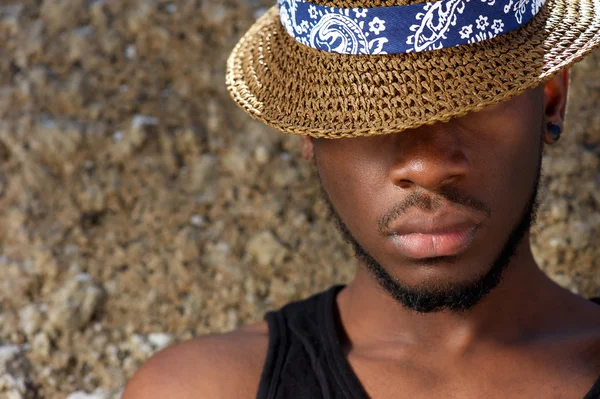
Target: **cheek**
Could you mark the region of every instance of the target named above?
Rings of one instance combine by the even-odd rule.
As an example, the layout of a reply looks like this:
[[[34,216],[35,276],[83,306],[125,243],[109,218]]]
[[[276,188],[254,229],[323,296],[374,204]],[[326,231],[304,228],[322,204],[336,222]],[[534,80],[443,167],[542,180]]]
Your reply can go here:
[[[338,157],[328,153],[327,161],[321,161],[317,162],[319,172],[324,186],[337,211],[343,216],[353,215],[355,211],[361,211],[362,215],[365,210],[364,204],[371,203],[376,196],[376,191],[373,186],[374,182],[381,178],[382,171],[372,165],[353,157],[351,163],[346,161],[349,157]]]
[[[484,142],[476,144],[480,149],[475,157],[474,168],[479,176],[474,179],[489,188],[484,192],[489,204],[492,208],[497,223],[514,224],[521,215],[523,209],[532,195],[539,168],[542,135],[540,129],[539,121],[529,119],[525,121],[507,117],[502,119],[506,122],[502,129],[495,129],[485,133]]]
[[[389,189],[389,182],[387,178],[387,171],[381,155],[376,163],[371,157],[366,156],[364,152],[347,147],[339,146],[341,148],[320,148],[315,151],[315,158],[323,186],[336,210],[357,239],[368,231],[373,230],[378,216],[376,210],[384,208],[386,201],[391,201],[386,196]]]

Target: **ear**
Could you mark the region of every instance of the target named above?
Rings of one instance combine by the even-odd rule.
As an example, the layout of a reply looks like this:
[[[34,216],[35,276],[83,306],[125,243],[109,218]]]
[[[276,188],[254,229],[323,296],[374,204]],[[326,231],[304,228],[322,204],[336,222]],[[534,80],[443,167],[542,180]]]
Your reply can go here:
[[[562,70],[553,78],[544,84],[544,102],[545,122],[554,124],[559,126],[561,131],[564,129],[564,121],[566,112],[568,92],[570,76],[569,70]],[[553,144],[556,140],[553,139],[551,135],[545,133],[544,139],[547,144]],[[544,127],[548,133],[548,129],[545,125]]]
[[[302,154],[303,158],[312,162],[313,163],[315,163],[314,155],[314,151],[313,138],[309,136],[302,136]]]

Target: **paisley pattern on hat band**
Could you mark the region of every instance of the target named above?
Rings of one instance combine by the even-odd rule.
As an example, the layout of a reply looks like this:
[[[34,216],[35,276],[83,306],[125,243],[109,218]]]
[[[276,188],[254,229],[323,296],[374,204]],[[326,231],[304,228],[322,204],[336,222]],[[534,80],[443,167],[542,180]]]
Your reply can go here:
[[[518,28],[533,18],[544,4],[545,0],[443,0],[425,3],[396,6],[365,8],[340,8],[328,7],[301,0],[278,0],[280,21],[288,33],[298,42],[319,50],[344,54],[390,54],[426,51],[462,45],[487,40],[509,32]]]

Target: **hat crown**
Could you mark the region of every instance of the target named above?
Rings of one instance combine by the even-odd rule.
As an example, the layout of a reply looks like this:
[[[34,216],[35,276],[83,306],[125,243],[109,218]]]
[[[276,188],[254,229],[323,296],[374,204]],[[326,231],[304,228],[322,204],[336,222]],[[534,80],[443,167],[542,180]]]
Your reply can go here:
[[[312,3],[320,5],[329,7],[344,8],[372,8],[376,7],[397,6],[413,4],[418,4],[428,2],[428,0],[307,0]]]

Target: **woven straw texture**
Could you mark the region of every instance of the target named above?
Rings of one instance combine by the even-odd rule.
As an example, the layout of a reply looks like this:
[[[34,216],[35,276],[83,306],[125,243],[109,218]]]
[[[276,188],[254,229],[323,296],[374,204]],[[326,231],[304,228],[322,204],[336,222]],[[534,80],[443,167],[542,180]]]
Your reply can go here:
[[[600,0],[548,0],[536,16],[521,28],[490,40],[469,45],[418,53],[382,55],[343,55],[316,50],[296,42],[280,24],[277,6],[270,8],[249,30],[236,45],[229,58],[227,68],[227,86],[234,100],[251,116],[282,132],[328,138],[352,137],[394,133],[428,124],[447,121],[508,99],[538,85],[579,60],[600,44]],[[413,3],[420,1],[327,0],[316,3],[340,7],[365,7]]]

